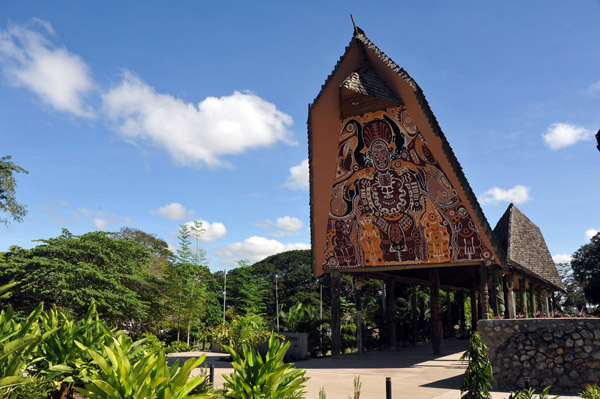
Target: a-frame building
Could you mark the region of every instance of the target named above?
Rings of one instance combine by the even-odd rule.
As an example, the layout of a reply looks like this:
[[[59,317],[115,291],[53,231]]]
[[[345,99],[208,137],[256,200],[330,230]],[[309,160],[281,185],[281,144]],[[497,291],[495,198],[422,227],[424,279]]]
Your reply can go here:
[[[339,354],[339,273],[352,273],[359,280],[367,276],[385,280],[388,298],[388,327],[392,329],[391,336],[395,336],[391,313],[393,309],[393,287],[396,282],[431,286],[432,337],[434,353],[440,353],[442,342],[439,288],[470,292],[475,305],[475,292],[480,292],[480,315],[474,311],[473,318],[488,316],[488,292],[492,293],[491,305],[497,313],[504,313],[502,275],[509,271],[505,256],[472,191],[460,165],[417,83],[403,70],[369,40],[361,29],[356,27],[351,42],[309,109],[308,127],[309,147],[311,226],[314,271],[316,276],[332,273],[332,308],[333,354]],[[389,345],[393,346],[395,339],[391,337]]]

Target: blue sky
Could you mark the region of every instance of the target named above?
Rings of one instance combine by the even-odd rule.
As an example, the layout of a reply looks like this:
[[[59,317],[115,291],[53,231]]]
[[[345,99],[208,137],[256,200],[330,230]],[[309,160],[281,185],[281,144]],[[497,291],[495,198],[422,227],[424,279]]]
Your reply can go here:
[[[402,2],[303,2],[111,1],[101,2],[0,0],[0,155],[9,155],[31,173],[19,176],[18,199],[29,208],[24,222],[0,228],[0,252],[12,245],[33,246],[32,240],[58,236],[64,226],[76,235],[95,230],[117,231],[125,225],[157,235],[175,248],[179,224],[202,219],[207,231],[201,238],[212,270],[233,266],[235,259],[255,260],[286,250],[310,247],[307,165],[306,110],[352,37],[351,11],[366,35],[419,82],[493,228],[511,200],[541,229],[554,259],[564,260],[600,229],[600,155],[592,138],[600,125],[600,1],[532,1]]]

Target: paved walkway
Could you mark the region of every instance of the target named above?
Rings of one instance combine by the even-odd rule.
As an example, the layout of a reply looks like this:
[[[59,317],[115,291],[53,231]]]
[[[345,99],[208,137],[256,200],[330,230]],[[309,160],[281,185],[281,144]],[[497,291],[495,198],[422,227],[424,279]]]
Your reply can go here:
[[[356,354],[344,355],[336,359],[329,357],[295,362],[296,367],[306,369],[306,375],[311,378],[305,383],[306,399],[317,399],[319,391],[324,386],[328,399],[342,399],[353,398],[353,382],[355,376],[359,376],[362,383],[361,399],[384,399],[386,394],[385,385],[386,377],[391,377],[393,399],[460,399],[460,386],[466,365],[459,360],[468,345],[468,340],[445,340],[442,356],[433,356],[430,344],[421,344],[415,347],[402,348],[394,352],[368,352],[361,356]],[[231,365],[223,360],[224,354],[211,352],[187,352],[171,356],[183,359],[206,353],[207,357],[205,364],[213,364],[215,368],[215,387],[221,387],[224,381],[222,374],[229,374],[233,372]],[[510,392],[492,392],[493,399],[507,399]],[[562,399],[567,399],[576,397],[561,396]]]

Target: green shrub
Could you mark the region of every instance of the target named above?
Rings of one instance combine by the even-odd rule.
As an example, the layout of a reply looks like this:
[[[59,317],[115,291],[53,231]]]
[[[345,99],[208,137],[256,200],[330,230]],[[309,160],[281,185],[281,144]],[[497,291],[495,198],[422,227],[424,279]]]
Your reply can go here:
[[[520,391],[511,392],[509,399],[536,399],[535,392],[534,388],[525,389]],[[544,389],[542,393],[537,396],[537,399],[549,399],[548,393],[552,386],[549,386]],[[556,399],[561,396],[556,396],[551,399]]]
[[[226,381],[224,385],[225,391],[225,397],[239,399],[294,399],[303,397],[303,383],[308,380],[303,369],[295,369],[292,364],[284,363],[283,358],[290,345],[289,343],[282,344],[275,334],[271,334],[266,355],[264,359],[255,347],[245,346],[241,357],[232,347],[225,346],[225,348],[233,358],[232,366],[236,369],[230,376],[223,375]]]
[[[164,350],[158,354],[144,353],[137,361],[131,362],[130,355],[142,348],[125,336],[121,336],[119,340],[115,338],[112,347],[105,345],[101,353],[87,348],[87,351],[98,365],[100,370],[90,378],[90,382],[83,387],[79,387],[75,389],[90,399],[136,399],[155,398],[160,399],[207,398],[211,395],[191,395],[191,391],[204,381],[204,376],[190,378],[191,371],[203,363],[205,356],[195,359],[188,359],[180,369],[178,360],[170,368],[166,361]]]
[[[265,323],[262,317],[253,314],[249,314],[244,316],[240,316],[234,315],[228,323],[215,327],[212,332],[213,339],[223,347],[227,346],[231,348],[239,354],[243,352],[244,348],[255,347],[261,344],[267,340],[270,333],[265,328]]]
[[[35,399],[48,398],[55,389],[51,383],[47,381],[37,380],[31,383],[19,385],[15,387],[10,394],[9,399]]]
[[[597,384],[594,384],[586,386],[586,388],[579,396],[584,399],[600,399],[600,386],[599,388]]]
[[[465,353],[461,356],[461,360],[467,360],[469,363],[465,372],[461,386],[461,399],[491,399],[490,390],[492,386],[492,366],[487,356],[487,347],[482,341],[478,333],[474,331],[470,341],[470,346]]]
[[[162,341],[155,335],[151,333],[144,333],[143,336],[144,341],[143,348],[145,352],[150,353],[158,354],[160,351],[165,349],[165,343]]]
[[[182,352],[186,352],[190,351],[190,347],[187,343],[180,341],[173,341],[168,347],[166,351],[166,353]]]
[[[40,303],[36,309],[23,321],[18,322],[10,304],[6,309],[3,309],[0,313],[0,392],[5,396],[9,396],[14,387],[21,384],[31,383],[35,381],[32,377],[24,377],[25,371],[37,361],[35,354],[39,344],[53,334],[55,330],[51,330],[42,334],[38,322],[38,320],[43,310],[43,303]]]
[[[38,377],[47,379],[52,383],[57,391],[54,396],[60,398],[71,392],[74,384],[82,385],[87,379],[91,368],[97,367],[92,364],[92,358],[87,354],[86,349],[101,350],[104,344],[112,344],[112,338],[121,334],[122,332],[111,331],[105,323],[100,319],[93,300],[87,311],[81,320],[76,321],[54,307],[40,316],[40,323],[45,331],[55,331],[40,345],[36,355],[40,357],[40,361],[32,368],[31,372]]]

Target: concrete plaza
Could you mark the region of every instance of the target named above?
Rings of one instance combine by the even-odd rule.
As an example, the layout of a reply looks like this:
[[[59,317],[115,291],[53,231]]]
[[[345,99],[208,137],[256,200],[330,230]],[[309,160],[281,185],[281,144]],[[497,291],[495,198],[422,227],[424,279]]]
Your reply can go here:
[[[392,352],[368,352],[363,355],[353,354],[343,355],[336,359],[328,357],[295,362],[295,367],[306,369],[306,376],[311,377],[305,384],[306,399],[317,399],[320,389],[324,387],[328,399],[345,399],[353,397],[353,382],[355,376],[359,376],[362,383],[360,399],[384,399],[386,394],[386,376],[391,378],[393,399],[460,399],[460,387],[466,364],[458,360],[469,344],[467,340],[445,340],[442,355],[433,355],[431,344],[420,344],[414,347],[401,348]],[[215,387],[222,387],[224,380],[221,374],[229,374],[233,372],[231,365],[223,359],[226,354],[211,352],[188,352],[170,355],[183,360],[206,353],[206,365],[215,365]],[[496,392],[492,393],[493,399],[508,399],[509,392]],[[577,398],[573,396],[560,396],[565,399]]]

